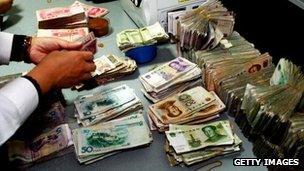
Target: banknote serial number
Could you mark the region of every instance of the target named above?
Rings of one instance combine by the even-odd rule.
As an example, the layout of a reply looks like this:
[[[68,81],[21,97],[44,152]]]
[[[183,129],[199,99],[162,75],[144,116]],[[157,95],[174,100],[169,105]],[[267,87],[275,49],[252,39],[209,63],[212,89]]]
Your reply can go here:
[[[236,166],[261,166],[259,165],[263,164],[263,166],[295,166],[299,165],[299,159],[266,159],[248,158],[234,158],[233,161],[233,165]]]

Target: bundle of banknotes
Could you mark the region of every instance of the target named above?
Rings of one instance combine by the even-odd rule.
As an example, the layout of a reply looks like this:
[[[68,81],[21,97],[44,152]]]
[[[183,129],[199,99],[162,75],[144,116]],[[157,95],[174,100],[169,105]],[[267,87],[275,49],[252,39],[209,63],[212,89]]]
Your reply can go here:
[[[115,118],[130,114],[135,111],[141,110],[143,107],[141,102],[132,89],[126,85],[123,85],[118,87],[106,89],[96,93],[78,97],[78,99],[74,101],[75,109],[75,115],[77,119],[78,123],[84,126],[89,126],[95,124],[99,122],[105,122]]]
[[[218,0],[208,0],[196,9],[186,11],[182,12],[178,11],[169,13],[169,18],[170,32],[177,34],[173,36],[175,36],[179,43],[180,48],[190,50],[192,49],[197,50],[201,50],[212,49],[216,47],[220,41],[224,36],[229,36],[233,31],[235,21],[233,13],[228,11]]]
[[[149,106],[148,115],[155,125],[160,132],[168,130],[169,124],[197,124],[211,120],[219,117],[219,113],[225,109],[225,105],[222,102],[214,92],[209,92],[202,87],[199,86],[175,95],[169,97],[154,104]]]
[[[236,115],[240,108],[242,98],[246,88],[247,83],[250,83],[254,85],[265,85],[269,84],[270,78],[274,70],[274,66],[272,63],[272,57],[267,53],[261,54],[259,50],[255,49],[253,44],[252,44],[246,40],[236,32],[233,32],[230,36],[225,39],[222,39],[217,47],[212,50],[198,51],[191,50],[182,52],[185,57],[199,66],[202,70],[203,83],[207,90],[216,92],[226,105],[230,115]]]
[[[9,160],[15,164],[20,165],[27,165],[44,160],[51,157],[50,155],[54,155],[59,156],[61,151],[64,150],[73,145],[72,137],[71,132],[67,124],[62,124],[45,133],[44,133],[37,137],[31,140],[27,141],[14,140],[7,142],[8,154]]]
[[[159,101],[175,94],[194,87],[202,85],[201,73],[201,69],[195,64],[183,58],[179,57],[155,68],[149,72],[140,76],[140,80],[142,85],[143,85],[144,89],[142,89],[143,94],[150,100],[155,103]]]
[[[270,85],[259,86],[247,85],[241,108],[241,109],[247,120],[247,125],[249,125],[250,133],[259,136],[259,138],[263,140],[264,144],[268,144],[269,146],[273,146],[282,151],[281,155],[292,157],[297,157],[304,152],[301,144],[304,140],[302,135],[303,129],[303,113],[299,112],[304,110],[303,100],[304,88],[304,74],[302,73],[300,68],[289,61],[285,59],[281,59],[278,64],[270,80]],[[238,121],[243,125],[242,121]]]
[[[6,144],[8,153],[8,158],[11,163],[13,167],[24,168],[28,167],[35,163],[51,159],[65,154],[71,152],[71,150],[69,147],[73,145],[71,134],[71,131],[67,124],[67,119],[65,115],[65,111],[64,107],[60,101],[58,101],[58,97],[50,94],[47,100],[41,99],[41,104],[35,111],[20,128],[14,135]]]
[[[89,164],[115,154],[123,151],[127,149],[143,146],[149,145],[152,141],[152,135],[146,122],[142,114],[134,113],[134,114],[110,121],[109,122],[101,123],[88,127],[80,128],[73,130],[73,137],[75,148],[75,152],[79,162],[82,163]]]
[[[95,71],[91,73],[93,79],[74,87],[74,89],[81,90],[86,89],[90,89],[96,87],[96,86],[105,84],[109,82],[117,79],[124,76],[131,74],[137,69],[137,65],[135,61],[127,57],[119,57],[111,54],[109,55],[103,55],[102,57],[94,59],[94,62],[96,66],[96,70]]]
[[[187,165],[191,165],[196,163],[205,161],[211,158],[223,155],[234,153],[241,151],[240,147],[242,142],[238,136],[234,133],[228,120],[223,120],[206,124],[194,125],[179,125],[169,124],[169,131],[165,132],[167,140],[165,144],[165,149],[169,162],[171,166],[181,165],[182,166]]]
[[[117,45],[121,51],[126,51],[133,48],[141,46],[154,44],[158,42],[162,42],[167,41],[169,37],[165,31],[159,23],[158,22],[154,24],[153,25],[137,29],[128,29],[121,32],[117,34],[117,39],[116,37]]]
[[[96,7],[87,5],[82,3],[78,1],[75,1],[71,6],[65,7],[60,7],[45,9],[40,10],[36,11],[37,20],[39,29],[71,29],[81,27],[87,27],[88,19],[88,17],[92,17],[94,18],[103,16],[107,14],[108,10],[104,8]]]
[[[62,39],[67,41],[74,42],[82,38],[83,37],[87,36],[89,33],[89,29],[86,27],[78,27],[80,28],[68,29],[38,29],[37,33],[37,37],[52,37]]]

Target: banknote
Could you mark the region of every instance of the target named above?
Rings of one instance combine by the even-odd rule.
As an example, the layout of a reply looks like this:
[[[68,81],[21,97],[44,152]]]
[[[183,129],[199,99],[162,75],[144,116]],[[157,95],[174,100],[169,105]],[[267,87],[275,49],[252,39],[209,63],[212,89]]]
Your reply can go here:
[[[70,6],[73,7],[82,7],[84,10],[86,14],[86,16],[94,18],[101,17],[102,17],[109,13],[108,9],[101,7],[92,6],[82,3],[78,1],[76,1]]]
[[[152,140],[148,127],[143,117],[135,118],[136,119],[127,120],[119,122],[111,122],[107,124],[103,124],[96,125],[89,127],[84,128],[80,128],[76,131],[78,135],[77,140],[79,156],[92,155],[99,154],[125,149],[144,145],[150,143]]]
[[[89,32],[88,28],[84,27],[79,27],[81,28],[69,29],[38,29],[37,33],[37,37],[53,37],[58,38],[72,42],[74,42],[78,40],[83,37],[87,36],[89,33]]]
[[[68,126],[67,124],[63,124],[56,127],[50,131],[39,136],[35,138],[31,141],[30,142],[18,141],[19,140],[10,141],[7,143],[9,160],[12,161],[18,160],[20,162],[24,164],[36,161],[50,155],[58,152],[69,147],[69,146],[73,145],[72,137],[71,135],[71,131]]]
[[[89,51],[93,53],[94,55],[97,51],[97,39],[95,37],[93,32],[90,32],[89,34],[77,40],[79,42],[81,42],[82,46],[80,49],[82,51]]]
[[[196,87],[191,89],[170,97],[153,105],[149,106],[149,108],[157,118],[166,124],[171,123],[177,122],[180,118],[185,117],[194,113],[202,110],[210,106],[215,99],[215,98],[211,93],[207,91],[202,87]]]
[[[166,137],[168,140],[170,144],[174,149],[177,154],[193,151],[207,147],[211,146],[230,145],[234,143],[234,139],[232,131],[230,125],[228,127],[224,126],[225,122],[230,122],[228,121],[217,121],[219,122],[215,122],[208,124],[204,124],[199,127],[195,127],[197,128],[183,130],[183,129],[172,131],[166,131]]]
[[[111,109],[118,107],[135,99],[135,96],[133,90],[128,87],[129,86],[123,85],[113,89],[90,96],[82,97],[78,100],[74,102],[76,108],[81,119],[87,118],[92,116],[95,115],[101,114]]]

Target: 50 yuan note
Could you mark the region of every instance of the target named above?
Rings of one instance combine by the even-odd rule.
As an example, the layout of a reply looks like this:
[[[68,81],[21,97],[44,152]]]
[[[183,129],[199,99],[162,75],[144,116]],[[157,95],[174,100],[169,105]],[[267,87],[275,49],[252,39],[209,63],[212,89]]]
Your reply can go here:
[[[78,132],[78,146],[79,156],[91,155],[105,153],[114,151],[124,149],[135,147],[150,143],[152,141],[148,127],[143,117],[137,119],[128,120],[117,123],[111,123],[104,125],[100,124],[85,128],[81,128],[77,130]]]

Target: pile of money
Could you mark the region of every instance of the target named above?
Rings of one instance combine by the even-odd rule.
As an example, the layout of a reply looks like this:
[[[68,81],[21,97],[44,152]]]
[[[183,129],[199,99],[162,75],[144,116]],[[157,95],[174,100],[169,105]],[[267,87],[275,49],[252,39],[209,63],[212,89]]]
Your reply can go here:
[[[105,122],[115,118],[123,116],[142,109],[143,107],[141,102],[139,98],[135,95],[134,90],[126,85],[123,85],[118,87],[106,89],[96,93],[78,97],[78,99],[74,101],[75,109],[75,115],[77,119],[78,123],[84,126],[89,126],[95,124],[99,122]]]
[[[106,15],[109,11],[105,8],[92,6],[82,3],[78,1],[76,1],[70,6],[73,7],[82,7],[84,10],[87,17],[94,18],[102,17]]]
[[[89,51],[93,53],[94,55],[97,51],[97,39],[95,37],[93,32],[90,32],[89,34],[77,40],[79,42],[81,42],[82,46],[80,49],[80,51]]]
[[[224,120],[222,121],[212,122],[207,124],[195,125],[169,125],[169,131],[165,132],[167,140],[165,145],[165,149],[169,162],[171,166],[182,165],[190,165],[207,160],[214,157],[238,152],[242,149],[240,147],[242,142],[238,136],[233,132],[228,120]]]
[[[38,29],[37,33],[37,37],[53,37],[61,39],[72,42],[74,42],[82,38],[83,37],[87,36],[89,33],[89,29],[86,27],[79,27],[81,28],[69,29]]]
[[[46,157],[50,157],[50,155],[59,155],[60,151],[64,150],[73,145],[72,137],[71,132],[67,124],[62,124],[45,133],[26,142],[18,140],[14,140],[7,142],[8,153],[9,161],[15,164],[20,165],[26,165],[34,162],[38,162],[42,160]]]
[[[155,103],[170,96],[188,89],[198,86],[202,85],[201,73],[201,69],[199,69],[197,65],[183,58],[179,57],[177,58],[157,67],[149,72],[145,74],[140,76],[140,80],[144,88],[142,91],[146,97],[150,100]]]
[[[117,45],[121,51],[126,51],[133,48],[141,46],[154,44],[158,42],[162,42],[167,41],[169,37],[165,31],[158,22],[154,24],[153,25],[138,29],[128,29],[121,32],[117,34],[117,39],[116,37]]]
[[[176,23],[175,21],[174,23],[178,25],[173,27],[177,28],[176,34],[177,40],[178,38],[180,48],[190,50],[192,49],[197,50],[201,50],[212,49],[216,47],[224,36],[229,36],[233,31],[235,21],[233,13],[228,11],[218,0],[208,0],[196,9],[190,10],[183,13],[177,12],[179,17]],[[176,15],[174,13],[170,15]],[[170,22],[173,22],[172,19]]]
[[[73,138],[75,145],[75,149],[76,155],[80,163],[88,164],[123,151],[127,149],[143,146],[150,144],[152,141],[152,135],[146,122],[142,114],[134,114],[118,119],[114,120],[104,123],[100,123],[90,127],[80,128],[73,130]]]
[[[219,113],[225,109],[225,105],[221,101],[214,92],[209,92],[202,87],[199,86],[178,94],[169,97],[154,104],[149,106],[148,114],[150,118],[154,123],[159,131],[162,132],[168,130],[169,124],[197,124],[214,119],[219,117]]]
[[[38,28],[41,29],[61,29],[82,27],[86,27],[87,25],[87,19],[85,13],[84,8],[80,6],[77,6],[73,7],[59,7],[40,10],[36,11],[36,13],[38,24]]]
[[[103,55],[102,57],[94,59],[94,62],[96,66],[96,70],[95,71],[91,73],[93,79],[81,84],[74,87],[73,89],[80,91],[84,89],[90,89],[95,87],[99,85],[103,85],[111,81],[117,80],[117,79],[127,75],[131,74],[137,69],[137,65],[135,61],[127,57],[119,57],[111,54],[109,55]]]
[[[238,113],[247,83],[250,83],[254,85],[267,85],[274,70],[274,66],[272,63],[272,57],[267,53],[261,54],[259,50],[255,49],[253,44],[247,41],[241,36],[237,32],[233,32],[229,37],[221,40],[219,46],[211,50],[199,51],[183,51],[183,55],[188,59],[196,63],[202,70],[203,83],[207,90],[216,92],[226,105],[229,112],[233,116]]]
[[[303,113],[299,112],[304,110],[303,102],[304,84],[304,76],[300,68],[289,61],[285,59],[281,59],[278,64],[270,80],[270,85],[259,86],[247,85],[241,108],[242,112],[246,117],[247,123],[245,124],[239,121],[241,125],[249,125],[249,133],[256,135],[263,140],[260,141],[272,147],[274,146],[282,151],[282,155],[290,157],[298,156],[299,154],[303,154],[302,145],[300,145],[303,141],[302,131],[304,130],[303,123]],[[256,150],[258,154],[261,151]]]

